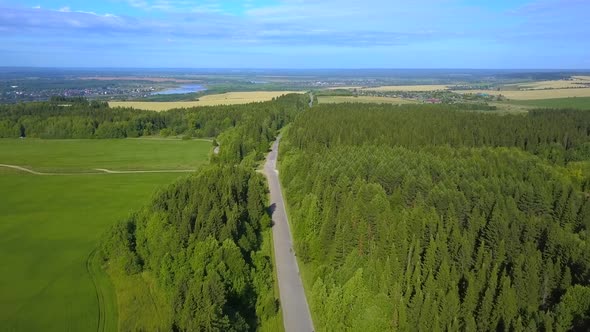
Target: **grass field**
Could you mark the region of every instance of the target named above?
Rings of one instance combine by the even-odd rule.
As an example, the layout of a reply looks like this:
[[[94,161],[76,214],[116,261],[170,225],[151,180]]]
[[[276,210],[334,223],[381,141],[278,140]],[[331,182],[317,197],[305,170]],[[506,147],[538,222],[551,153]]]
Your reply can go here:
[[[531,100],[511,101],[508,103],[513,104],[527,106],[531,107],[548,108],[570,108],[577,109],[590,110],[590,97],[574,97],[570,98],[543,99],[535,100]]]
[[[3,263],[0,268],[0,292],[0,327],[6,331],[96,331],[100,322],[104,330],[115,330],[117,325],[115,293],[107,277],[96,273],[101,270],[90,257],[98,241],[107,228],[147,202],[156,188],[172,182],[181,175],[177,173],[115,174],[57,176],[39,176],[0,167],[0,258]],[[206,162],[210,143],[205,141],[91,140],[59,141],[27,140],[0,140],[0,163],[28,165],[34,169],[48,169],[67,172],[98,167],[117,169],[127,164],[142,169],[173,169],[179,166],[196,168]],[[104,315],[99,317],[99,304]],[[100,285],[98,294],[94,284]],[[96,159],[91,160],[94,152]]]
[[[567,80],[555,80],[541,81],[526,83],[518,83],[508,85],[510,86],[516,86],[521,89],[533,89],[531,90],[540,89],[552,89],[575,88],[581,88],[588,87],[588,84],[590,84],[590,77],[586,76],[574,76]]]
[[[268,101],[274,98],[285,94],[294,93],[303,93],[299,91],[255,91],[253,92],[232,92],[221,94],[208,95],[200,97],[198,101],[174,102],[137,102],[133,101],[115,102],[109,102],[110,107],[131,107],[139,109],[158,111],[164,111],[176,108],[186,108],[200,106],[231,105],[238,104],[244,104],[254,102]]]
[[[16,165],[42,172],[84,172],[93,171],[97,168],[103,168],[115,170],[147,170],[170,169],[193,169],[207,161],[209,152],[212,147],[211,143],[203,141],[163,140],[147,139],[77,140],[0,139],[0,163]]]
[[[400,98],[385,97],[369,96],[360,96],[356,97],[350,96],[318,96],[318,101],[320,104],[333,103],[379,103],[400,104],[417,103],[411,100]]]

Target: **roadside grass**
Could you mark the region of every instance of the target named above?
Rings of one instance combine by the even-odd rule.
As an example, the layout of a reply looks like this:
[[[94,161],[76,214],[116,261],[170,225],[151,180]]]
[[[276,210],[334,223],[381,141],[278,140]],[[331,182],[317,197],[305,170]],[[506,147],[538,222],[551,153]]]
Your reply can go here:
[[[280,296],[276,266],[275,256],[272,235],[272,229],[268,229],[262,233],[263,240],[262,247],[262,251],[270,252],[271,256],[273,271],[273,292],[275,300],[280,303]],[[284,331],[284,326],[282,306],[279,304],[279,309],[276,315],[265,321],[258,327],[258,331],[263,332],[279,332]]]
[[[209,153],[212,148],[211,143],[206,141],[192,140],[184,141],[180,140],[132,139],[119,139],[105,140],[99,139],[73,140],[11,139],[0,139],[0,163],[16,165],[42,172],[84,172],[93,171],[97,168],[103,168],[115,170],[155,170],[194,169],[207,162]]]
[[[177,108],[186,108],[202,106],[230,105],[245,104],[255,102],[269,101],[273,98],[292,93],[303,93],[303,91],[251,91],[249,92],[231,92],[220,94],[205,95],[194,101],[160,102],[138,101],[131,101],[109,102],[109,107],[130,107],[138,109],[157,111],[165,111]]]
[[[158,187],[169,184],[183,175],[176,173],[113,174],[57,176],[39,176],[0,167],[0,259],[3,263],[0,267],[1,282],[0,288],[0,326],[7,331],[113,331],[122,327],[117,307],[126,297],[125,293],[115,295],[113,285],[92,254],[102,235],[109,227],[146,203]],[[0,140],[0,164],[23,164],[32,168],[63,171],[82,170],[99,166],[107,168],[121,168],[125,166],[144,169],[183,167],[195,168],[207,162],[210,143],[201,141],[171,141],[159,146],[160,141],[123,140],[116,142],[105,140],[48,141],[36,140]]]
[[[317,320],[316,313],[312,309],[313,305],[313,300],[312,291],[314,283],[315,277],[312,272],[316,269],[316,267],[313,262],[306,263],[302,261],[296,251],[295,251],[295,255],[298,266],[301,279],[307,302],[310,312],[314,326],[315,330],[318,330],[318,326],[316,324]],[[293,241],[293,251],[296,250],[298,242],[291,226],[293,222],[293,215],[290,211],[290,205],[288,201],[287,196],[281,180],[281,192],[283,196],[284,200],[284,204]]]
[[[399,104],[407,104],[416,103],[416,101],[400,98],[387,97],[369,96],[360,96],[356,97],[352,96],[318,96],[318,104],[339,103],[376,103]]]

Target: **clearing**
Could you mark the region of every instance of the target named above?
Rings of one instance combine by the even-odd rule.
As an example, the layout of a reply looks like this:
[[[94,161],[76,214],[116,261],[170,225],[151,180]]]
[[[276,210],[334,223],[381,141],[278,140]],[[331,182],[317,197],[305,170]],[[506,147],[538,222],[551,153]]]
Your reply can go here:
[[[200,97],[198,101],[166,102],[149,102],[135,101],[109,102],[109,107],[130,107],[138,109],[157,111],[165,111],[177,108],[187,108],[201,106],[232,105],[239,104],[244,104],[256,102],[268,101],[272,99],[286,94],[295,93],[304,93],[301,91],[256,91],[252,92],[233,92],[218,94],[207,95]]]
[[[110,174],[58,176],[41,176],[7,168],[0,168],[0,253],[2,282],[0,286],[0,325],[4,330],[31,331],[96,331],[99,325],[106,330],[117,330],[116,297],[110,282],[90,258],[101,236],[109,227],[146,203],[157,188],[172,182],[184,174],[174,173]],[[50,170],[56,172],[73,172],[99,168],[118,170],[129,168],[153,170],[157,169],[196,168],[206,163],[211,143],[206,141],[154,140],[28,140],[0,139],[0,163],[29,166],[33,170]]]

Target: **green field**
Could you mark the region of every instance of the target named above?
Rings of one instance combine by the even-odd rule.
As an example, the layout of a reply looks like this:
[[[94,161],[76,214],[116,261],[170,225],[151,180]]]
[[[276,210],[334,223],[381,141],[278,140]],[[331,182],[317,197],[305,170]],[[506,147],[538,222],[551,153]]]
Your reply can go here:
[[[107,277],[96,272],[101,270],[96,261],[89,259],[100,238],[108,227],[148,202],[154,190],[184,175],[176,173],[116,174],[56,176],[40,176],[0,167],[0,258],[3,262],[0,268],[1,281],[0,290],[0,325],[4,331],[86,331],[97,330],[99,322],[107,330],[116,329],[116,297]],[[110,169],[163,169],[196,168],[206,162],[211,143],[205,141],[107,140],[4,140],[0,141],[0,163],[25,166],[38,170],[50,170],[56,172],[76,172],[100,167]],[[99,316],[99,298],[102,311]],[[94,284],[100,285],[98,293]]]
[[[174,169],[193,169],[208,160],[208,155],[211,148],[211,143],[204,141],[187,141],[168,139],[135,139],[81,140],[77,139],[63,140],[15,139],[0,139],[0,164],[9,164],[16,165],[42,172],[86,172],[101,168],[116,170],[151,170]]]
[[[512,100],[507,103],[526,106],[546,108],[570,108],[577,109],[590,110],[590,97],[571,97],[569,98],[540,99],[536,100],[522,100],[520,101]]]

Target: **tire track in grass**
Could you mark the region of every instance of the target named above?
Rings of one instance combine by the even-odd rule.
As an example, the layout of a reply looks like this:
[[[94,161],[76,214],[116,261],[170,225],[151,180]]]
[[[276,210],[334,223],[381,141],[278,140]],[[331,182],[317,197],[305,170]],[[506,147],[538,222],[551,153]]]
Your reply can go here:
[[[105,332],[105,322],[106,318],[105,315],[106,311],[105,306],[104,294],[102,291],[102,289],[98,283],[95,273],[93,272],[93,268],[92,264],[96,254],[96,249],[94,249],[89,255],[87,259],[86,264],[87,271],[91,278],[95,291],[97,300],[98,308],[98,313],[97,332]]]
[[[83,175],[114,174],[134,174],[157,173],[189,173],[194,172],[197,170],[195,169],[190,170],[186,169],[159,170],[124,170],[120,171],[101,168],[97,168],[92,172],[79,172],[69,173],[41,172],[20,166],[16,165],[4,164],[0,164],[0,167],[8,168],[13,169],[35,175],[44,176],[60,176]]]

